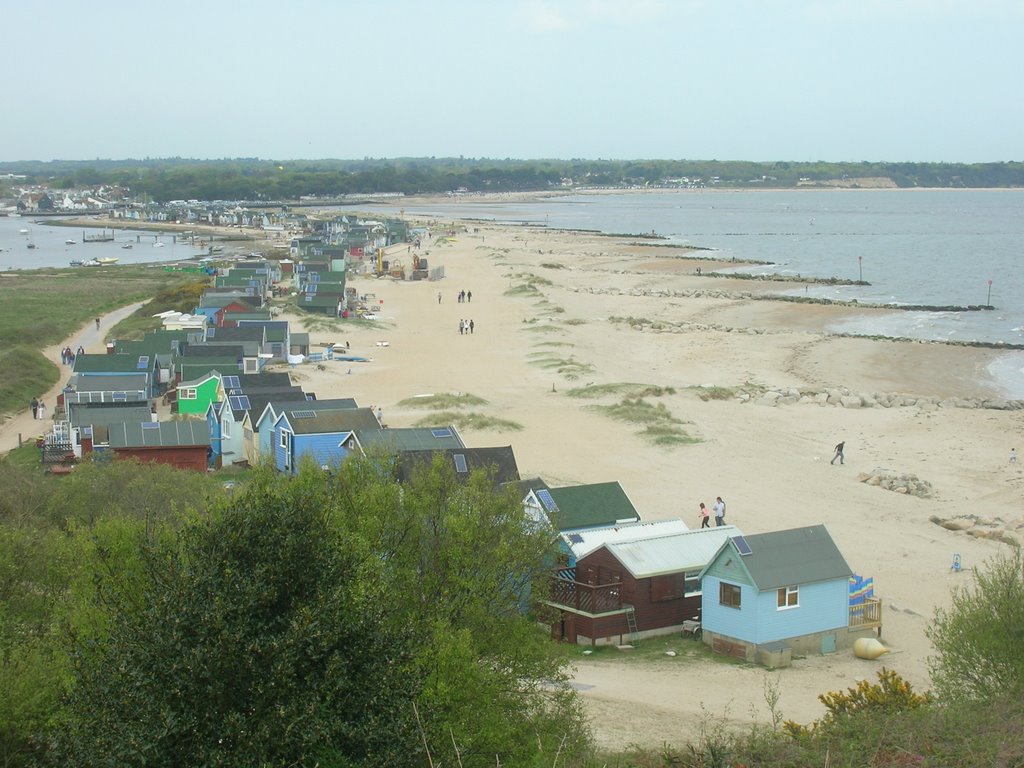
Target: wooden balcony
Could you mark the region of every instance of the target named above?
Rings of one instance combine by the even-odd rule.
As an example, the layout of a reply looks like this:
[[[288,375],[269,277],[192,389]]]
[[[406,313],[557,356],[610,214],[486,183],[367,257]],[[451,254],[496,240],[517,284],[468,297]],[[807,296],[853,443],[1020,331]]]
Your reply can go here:
[[[595,614],[623,610],[621,599],[621,583],[597,585],[586,584],[554,576],[551,581],[551,595],[548,602],[552,605],[582,613]]]
[[[865,629],[876,628],[880,636],[882,623],[882,607],[880,598],[867,598],[863,603],[849,606],[848,625],[849,629]]]

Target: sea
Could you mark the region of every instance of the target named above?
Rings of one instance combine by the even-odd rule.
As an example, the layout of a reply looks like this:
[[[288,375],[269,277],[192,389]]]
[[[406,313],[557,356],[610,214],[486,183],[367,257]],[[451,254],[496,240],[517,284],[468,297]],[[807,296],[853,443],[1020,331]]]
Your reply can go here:
[[[153,231],[70,227],[54,225],[58,217],[35,217],[26,215],[19,217],[0,217],[0,271],[60,267],[68,267],[73,260],[85,261],[101,258],[116,258],[118,264],[145,264],[176,261],[202,257],[208,253],[207,249],[199,247],[198,241],[193,245],[179,233],[161,233]],[[83,237],[94,237],[103,233],[114,236],[112,242],[85,242]],[[31,242],[36,248],[28,247]]]
[[[505,202],[489,197],[460,196],[440,203],[417,205],[412,199],[400,204],[407,216],[456,218],[619,234],[655,234],[669,242],[711,249],[707,258],[737,260],[736,272],[863,280],[867,285],[803,285],[779,292],[879,305],[960,307],[992,305],[994,310],[964,311],[902,311],[837,321],[828,329],[832,332],[934,340],[1024,345],[1024,190],[888,190],[822,189],[737,191],[709,189],[588,194]],[[1007,397],[1024,398],[1024,351],[1009,351],[998,358],[989,371]],[[365,210],[394,216],[396,205],[359,207]]]

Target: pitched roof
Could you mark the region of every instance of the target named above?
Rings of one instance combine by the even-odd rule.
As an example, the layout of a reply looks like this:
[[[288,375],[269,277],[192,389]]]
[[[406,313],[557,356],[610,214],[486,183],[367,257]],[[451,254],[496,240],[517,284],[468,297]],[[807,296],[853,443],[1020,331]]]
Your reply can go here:
[[[380,426],[371,408],[337,409],[317,409],[315,400],[298,407],[285,410],[284,414],[295,435],[308,434],[339,433],[376,429],[380,431]]]
[[[636,521],[640,520],[640,516],[617,481],[549,489],[558,509],[553,518],[553,522],[559,530],[564,531],[579,528],[603,526],[611,526],[617,523]]]
[[[152,371],[156,366],[155,356],[145,361],[137,355],[119,354],[87,354],[76,355],[72,369],[76,373],[127,373],[138,372],[146,374]]]
[[[371,428],[358,430],[357,436],[364,450],[378,445],[391,452],[464,448],[464,443],[454,426],[441,426],[437,427],[375,429]]]
[[[847,578],[853,573],[824,525],[818,525],[746,536],[745,539],[751,550],[751,554],[741,556],[742,561],[758,590],[763,591],[788,586]]]
[[[162,422],[130,422],[108,425],[109,441],[111,448],[193,447],[210,445],[210,429],[205,419],[201,420],[191,419],[187,420]]]
[[[87,373],[80,373],[72,376],[68,384],[77,392],[122,391],[133,391],[146,390],[147,377],[146,373],[129,373],[110,375],[91,375]]]
[[[730,537],[741,533],[735,526],[727,525],[713,528],[690,530],[663,536],[608,543],[603,546],[636,578],[644,578],[686,571],[699,571],[707,565]]]
[[[561,534],[561,538],[565,545],[577,559],[581,558],[605,544],[653,538],[689,531],[686,525],[680,518],[666,520],[633,522],[617,526],[598,528]]]
[[[470,473],[476,470],[494,470],[494,482],[495,486],[508,482],[516,482],[519,478],[517,463],[511,445],[501,447],[469,448],[452,448],[402,451],[398,456],[396,471],[400,482],[408,482],[417,469],[432,462],[435,456],[441,456],[446,463],[454,469],[457,479],[467,479]]]
[[[215,327],[206,329],[206,343],[232,343],[253,342],[262,343],[266,337],[262,322],[241,324],[236,327]]]
[[[67,405],[69,423],[74,427],[92,426],[94,430],[94,441],[103,442],[95,432],[102,430],[102,438],[106,437],[107,427],[112,424],[136,421],[149,421],[151,414],[149,404],[140,405],[136,402],[129,405],[90,404],[84,403],[71,403]]]

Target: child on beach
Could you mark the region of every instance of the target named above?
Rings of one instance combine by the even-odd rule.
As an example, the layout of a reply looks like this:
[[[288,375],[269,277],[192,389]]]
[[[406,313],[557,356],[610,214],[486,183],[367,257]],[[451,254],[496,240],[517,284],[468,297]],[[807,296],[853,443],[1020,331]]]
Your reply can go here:
[[[709,515],[709,511],[703,502],[700,502],[699,507],[699,515],[701,519],[701,528],[710,528]]]

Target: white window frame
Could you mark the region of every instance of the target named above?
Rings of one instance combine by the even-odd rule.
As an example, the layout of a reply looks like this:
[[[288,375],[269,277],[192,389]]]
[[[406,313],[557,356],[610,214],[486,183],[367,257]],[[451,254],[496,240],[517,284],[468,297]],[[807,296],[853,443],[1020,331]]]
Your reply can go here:
[[[187,387],[180,390],[179,399],[182,400],[197,400],[197,389],[193,387]]]
[[[799,600],[799,586],[789,586],[777,589],[777,610],[789,610],[800,607]]]

